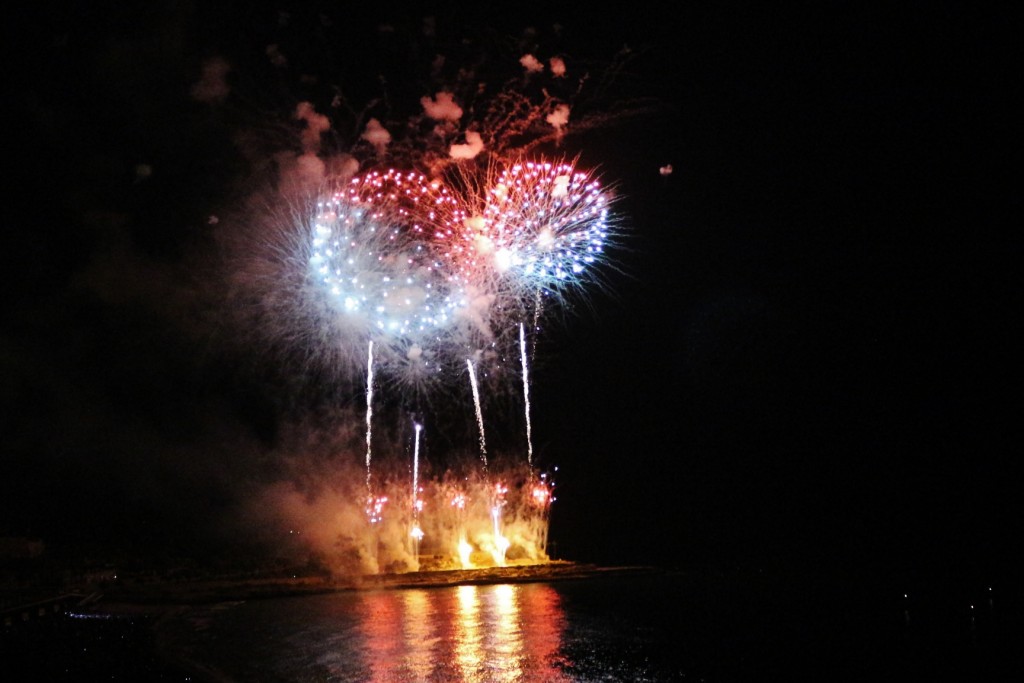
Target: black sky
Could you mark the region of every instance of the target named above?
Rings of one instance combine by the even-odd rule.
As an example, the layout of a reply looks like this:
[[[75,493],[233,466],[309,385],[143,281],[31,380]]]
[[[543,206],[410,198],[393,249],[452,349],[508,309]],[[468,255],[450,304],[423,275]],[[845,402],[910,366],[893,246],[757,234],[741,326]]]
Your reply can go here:
[[[1020,208],[1012,173],[1017,130],[1008,81],[1012,47],[1002,18],[953,1],[892,8],[843,3],[766,8],[737,3],[658,9],[638,5],[610,14],[508,8],[497,15],[439,9],[438,27],[479,19],[499,36],[559,21],[566,52],[597,59],[628,45],[635,54],[614,92],[656,103],[645,116],[630,118],[577,142],[619,184],[625,237],[620,274],[552,329],[533,383],[538,457],[560,469],[552,532],[560,556],[609,562],[852,563],[1010,571],[1024,531],[1018,477],[1021,289],[1014,233]],[[265,61],[264,47],[282,36],[297,52],[307,30],[309,59],[336,59],[325,71],[347,74],[353,93],[376,88],[373,30],[379,22],[416,26],[420,15],[295,6],[283,31],[276,5],[214,3],[211,7],[114,5],[40,10],[20,25],[17,59],[9,64],[16,121],[9,134],[0,360],[4,369],[1,533],[188,536],[195,522],[229,505],[228,475],[275,464],[250,460],[276,439],[281,406],[260,394],[269,370],[205,337],[180,276],[203,238],[209,207],[230,202],[241,161],[229,132],[243,121],[206,116],[186,99],[203,60],[220,53],[235,65],[238,89],[261,94],[249,116],[294,104]],[[317,35],[320,12],[351,42],[334,44]],[[153,178],[139,180],[139,163],[152,164]]]

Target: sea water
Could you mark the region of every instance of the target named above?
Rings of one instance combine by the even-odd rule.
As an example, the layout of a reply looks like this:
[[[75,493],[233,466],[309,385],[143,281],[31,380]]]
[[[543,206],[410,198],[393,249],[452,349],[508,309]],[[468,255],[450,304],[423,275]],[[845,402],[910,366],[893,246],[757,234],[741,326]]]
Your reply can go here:
[[[686,680],[688,659],[675,624],[674,606],[656,597],[650,578],[634,577],[628,580],[577,580],[548,583],[521,583],[355,591],[297,597],[222,603],[193,608],[161,629],[165,645],[220,679],[245,681],[334,681],[338,682],[459,681],[471,682],[610,681],[659,681]]]
[[[332,681],[386,682],[715,681],[811,680],[819,681],[1024,680],[1024,595],[1011,584],[980,584],[974,589],[962,582],[828,580],[810,571],[771,578],[759,572],[658,572],[603,575],[536,583],[504,583],[352,591],[159,608],[157,613],[115,611],[108,614],[101,603],[88,613],[59,615],[0,633],[0,652],[9,672],[32,672],[19,680],[239,681],[248,683]]]
[[[614,682],[809,680],[918,680],[922,677],[954,674],[975,681],[1021,669],[1019,614],[998,618],[998,609],[987,616],[914,609],[910,622],[906,603],[885,586],[830,585],[816,588],[813,581],[761,579],[758,575],[700,575],[665,572],[556,581],[361,591],[225,603],[192,608],[164,627],[164,644],[203,668],[212,680],[259,682],[506,682],[591,681]],[[942,597],[934,605],[954,603]]]

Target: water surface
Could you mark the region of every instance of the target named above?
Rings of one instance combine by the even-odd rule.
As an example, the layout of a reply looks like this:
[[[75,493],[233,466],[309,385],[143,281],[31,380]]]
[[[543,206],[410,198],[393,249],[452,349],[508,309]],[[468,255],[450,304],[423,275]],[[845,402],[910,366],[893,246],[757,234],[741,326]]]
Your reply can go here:
[[[687,576],[661,573],[550,582],[371,590],[226,603],[192,608],[162,628],[165,646],[207,669],[213,679],[255,682],[506,682],[605,681],[911,680],[952,673],[967,680],[988,680],[1006,671],[1021,671],[1020,624],[1012,614],[987,605],[988,613],[926,610],[923,604],[911,610],[885,586],[813,586],[813,582],[760,580],[757,576]],[[942,596],[933,605],[954,604]]]

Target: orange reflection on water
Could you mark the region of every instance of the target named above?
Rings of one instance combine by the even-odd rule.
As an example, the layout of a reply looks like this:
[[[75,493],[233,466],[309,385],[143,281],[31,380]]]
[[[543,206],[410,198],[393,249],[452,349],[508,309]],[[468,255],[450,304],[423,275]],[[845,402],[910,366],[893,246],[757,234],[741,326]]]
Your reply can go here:
[[[541,584],[503,584],[482,587],[462,586],[457,588],[459,610],[457,627],[454,631],[454,649],[459,665],[460,680],[466,683],[543,681],[552,683],[571,680],[558,665],[568,663],[558,654],[566,624],[558,593],[549,586]]]
[[[401,594],[404,607],[404,631],[406,647],[406,668],[415,681],[426,681],[432,669],[433,656],[432,651],[437,638],[433,632],[432,604],[429,596],[425,590],[403,590]]]
[[[465,585],[456,587],[458,602],[458,611],[455,632],[454,652],[458,668],[464,681],[472,681],[477,680],[478,670],[483,659],[483,651],[480,633],[480,625],[478,589],[476,585]]]
[[[368,592],[362,596],[359,610],[359,631],[368,681],[461,681],[465,683],[514,682],[560,682],[572,680],[560,668],[567,663],[559,653],[566,622],[558,593],[547,584],[503,584],[486,586],[466,585],[449,588],[420,589]]]
[[[519,618],[518,598],[520,593],[514,585],[505,584],[493,586],[491,592],[491,604],[495,617],[494,629],[489,644],[497,655],[501,664],[501,672],[504,680],[519,680],[522,675],[522,667],[524,656],[522,634]]]
[[[375,591],[364,593],[359,604],[359,627],[363,640],[362,650],[367,654],[365,658],[372,681],[381,681],[392,680],[393,665],[397,661],[402,661],[407,646],[402,627],[405,620],[401,612],[398,593],[389,591]]]
[[[559,653],[566,626],[566,619],[559,594],[550,586],[541,584],[527,584],[519,586],[519,602],[522,623],[526,625],[522,632],[522,647],[531,668],[542,674],[540,681],[567,681],[571,680],[558,665],[566,665],[570,663]]]

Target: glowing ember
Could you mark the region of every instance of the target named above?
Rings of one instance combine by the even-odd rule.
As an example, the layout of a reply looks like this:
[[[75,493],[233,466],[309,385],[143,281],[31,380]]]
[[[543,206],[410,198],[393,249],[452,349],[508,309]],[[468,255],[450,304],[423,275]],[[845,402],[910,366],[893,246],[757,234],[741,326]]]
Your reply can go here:
[[[385,496],[371,496],[368,500],[366,510],[370,522],[374,524],[381,522],[384,519],[382,514],[384,506],[389,499]]]

